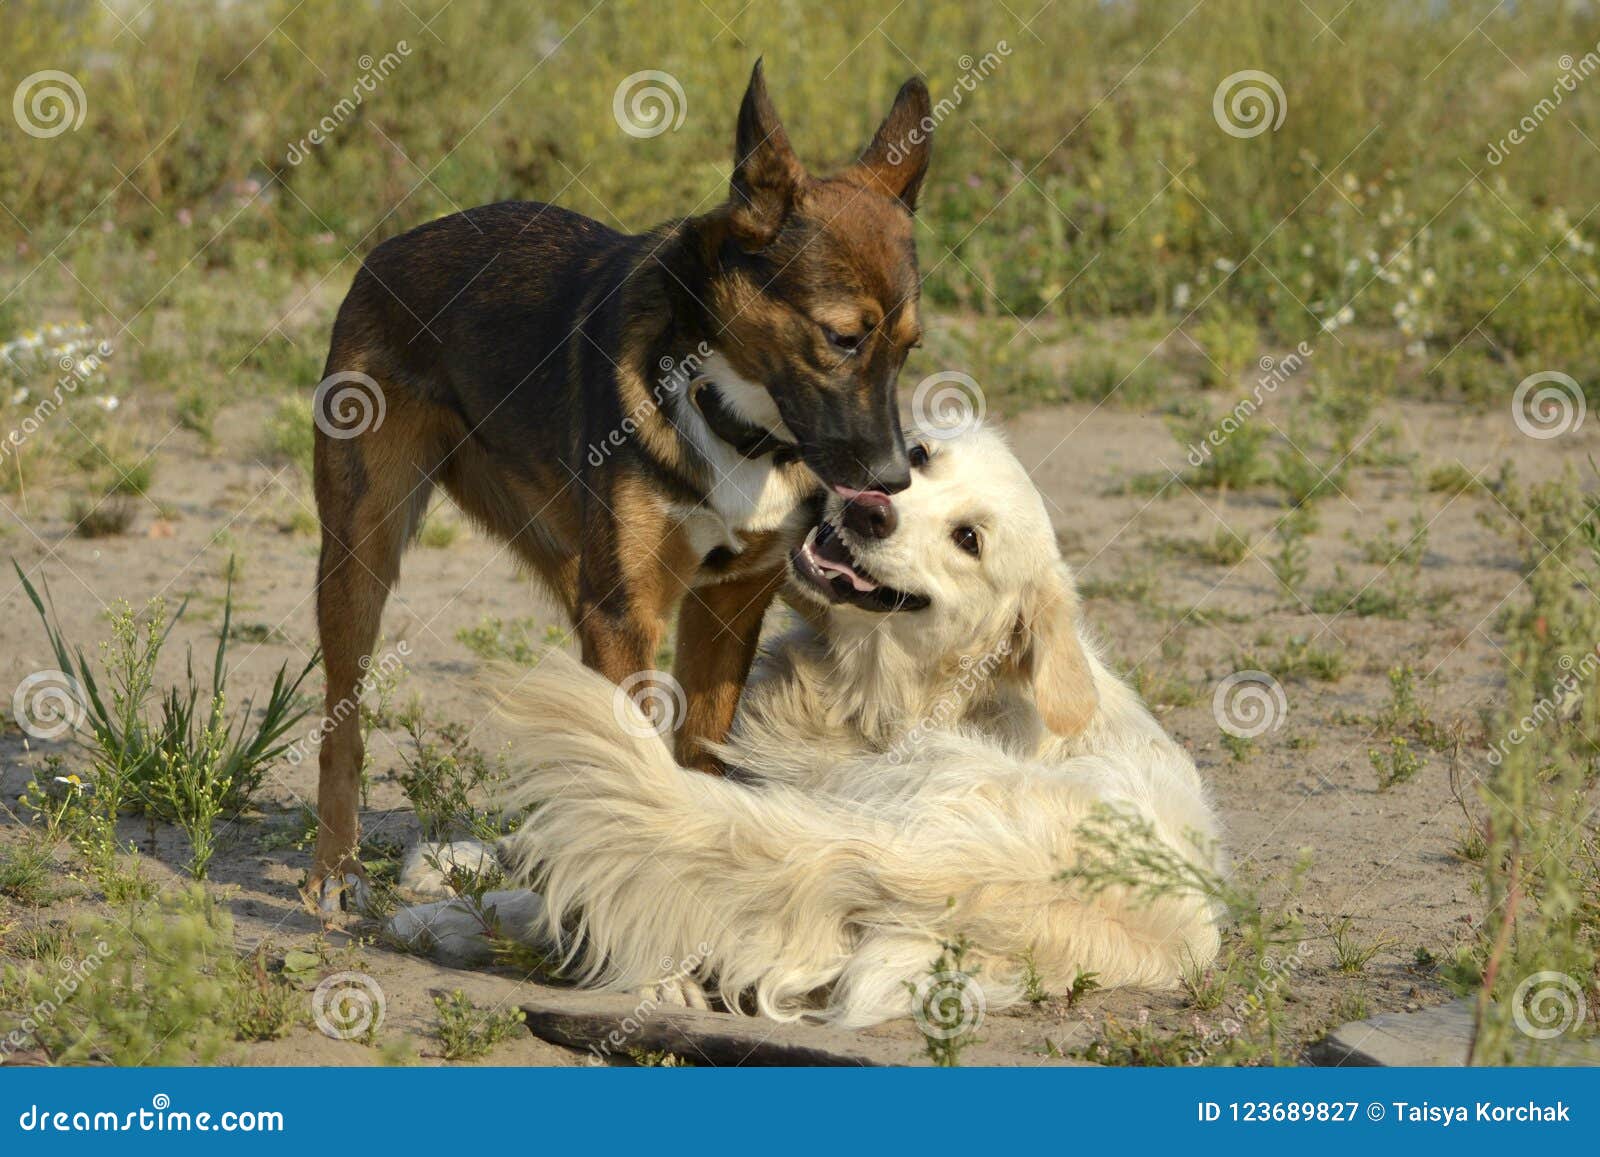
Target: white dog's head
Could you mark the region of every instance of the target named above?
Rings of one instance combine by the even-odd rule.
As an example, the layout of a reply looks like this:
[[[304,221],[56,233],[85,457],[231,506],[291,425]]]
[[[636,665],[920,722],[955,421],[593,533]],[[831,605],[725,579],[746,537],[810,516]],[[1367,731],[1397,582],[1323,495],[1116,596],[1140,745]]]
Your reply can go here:
[[[791,586],[811,608],[835,652],[871,653],[875,662],[899,657],[926,673],[951,664],[1029,681],[1039,714],[1051,731],[1070,737],[1084,730],[1097,705],[1093,676],[1077,634],[1078,599],[1042,500],[1023,467],[996,431],[979,428],[963,433],[906,431],[913,478],[910,488],[894,497],[892,509],[828,496],[822,520],[791,556]]]

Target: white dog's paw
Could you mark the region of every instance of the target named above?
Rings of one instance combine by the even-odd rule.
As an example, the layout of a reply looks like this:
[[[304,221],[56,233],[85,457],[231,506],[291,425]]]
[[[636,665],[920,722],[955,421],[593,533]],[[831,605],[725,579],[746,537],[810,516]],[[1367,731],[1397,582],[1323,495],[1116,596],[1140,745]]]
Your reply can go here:
[[[649,1001],[655,1004],[706,1010],[709,1006],[704,988],[698,981],[688,977],[666,978],[653,984],[642,986],[634,993],[643,1001]]]
[[[486,892],[478,909],[466,900],[439,901],[401,908],[388,922],[387,933],[413,951],[453,967],[475,967],[493,962],[494,949],[488,933],[488,922],[496,923],[501,937],[548,951],[550,945],[545,933],[545,907],[541,897],[524,889]]]
[[[445,843],[419,843],[408,852],[398,882],[400,887],[417,895],[445,897],[454,895],[447,881],[452,869],[480,876],[497,869],[499,862],[493,848],[474,839]]]

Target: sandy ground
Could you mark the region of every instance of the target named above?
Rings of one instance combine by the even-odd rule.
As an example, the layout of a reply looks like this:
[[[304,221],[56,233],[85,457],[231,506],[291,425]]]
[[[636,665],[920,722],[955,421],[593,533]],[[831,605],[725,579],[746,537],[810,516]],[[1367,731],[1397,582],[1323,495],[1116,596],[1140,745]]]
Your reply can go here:
[[[1122,486],[1133,475],[1183,467],[1182,454],[1158,416],[1081,404],[1024,413],[1007,424],[1019,453],[1048,497],[1066,553],[1095,592],[1088,615],[1122,665],[1193,685],[1192,703],[1157,707],[1166,725],[1188,745],[1215,792],[1239,870],[1273,890],[1305,848],[1313,856],[1295,907],[1313,935],[1346,916],[1363,937],[1387,942],[1359,978],[1336,972],[1326,940],[1313,939],[1288,1012],[1299,1044],[1315,1039],[1357,988],[1373,1013],[1437,1003],[1449,996],[1442,983],[1409,967],[1419,947],[1442,958],[1469,935],[1481,905],[1472,888],[1478,870],[1451,851],[1465,826],[1437,754],[1414,780],[1380,794],[1368,758],[1374,714],[1388,702],[1387,670],[1408,661],[1422,678],[1421,700],[1437,719],[1476,718],[1500,684],[1492,615],[1520,584],[1511,545],[1479,520],[1496,500],[1481,493],[1428,494],[1405,468],[1361,469],[1320,508],[1306,589],[1327,585],[1341,562],[1360,583],[1377,572],[1356,544],[1394,522],[1404,529],[1419,510],[1430,523],[1421,589],[1443,600],[1402,620],[1313,613],[1284,595],[1260,557],[1214,566],[1170,550],[1171,540],[1207,541],[1222,523],[1256,541],[1284,512],[1268,493],[1198,494],[1176,481],[1158,498]],[[0,551],[49,584],[69,637],[86,645],[104,636],[104,608],[115,599],[193,598],[161,673],[176,679],[186,641],[209,662],[228,553],[240,557],[235,622],[272,629],[267,641],[234,647],[241,688],[262,687],[281,662],[303,663],[313,647],[314,538],[282,529],[309,497],[304,481],[253,458],[266,406],[245,402],[224,411],[212,451],[187,431],[171,434],[151,496],[127,536],[90,540],[70,536],[64,500],[40,494],[0,523]],[[430,992],[461,986],[487,1004],[513,1001],[524,982],[507,973],[452,971],[373,943],[374,927],[324,933],[296,898],[310,853],[281,845],[315,791],[311,762],[274,770],[254,812],[229,827],[213,875],[236,915],[241,943],[267,942],[274,953],[322,943],[333,961],[371,973],[387,994],[387,1022],[378,1036],[425,1063],[436,1059]],[[467,682],[478,663],[455,635],[488,615],[558,621],[499,545],[465,531],[447,549],[413,549],[385,622],[386,637],[412,648],[399,698],[421,694],[431,715],[470,722],[480,715]],[[1459,460],[1475,472],[1513,459],[1525,481],[1548,477],[1599,449],[1594,425],[1550,443],[1521,437],[1506,410],[1471,416],[1446,405],[1412,405],[1382,412],[1423,467]],[[1337,683],[1286,679],[1287,718],[1240,763],[1221,745],[1211,691],[1246,651],[1274,655],[1295,635],[1345,651],[1347,671]],[[989,1018],[982,1059],[1040,1062],[1048,1049],[1086,1042],[1109,1014],[1125,1021],[1148,1009],[1156,1023],[1206,1022],[1217,1013],[1193,1013],[1181,993],[1114,992]],[[0,575],[0,689],[52,664],[41,627],[10,572]],[[328,1039],[306,1026],[279,1041],[245,1047],[242,1058],[255,1063],[374,1063],[372,1048]],[[417,826],[392,775],[398,764],[392,739],[379,738],[368,833],[409,842]],[[11,805],[49,744],[29,746],[10,720],[0,737],[0,799]],[[165,883],[181,881],[185,845],[177,831],[127,824]],[[584,1064],[584,1056],[519,1035],[487,1058],[501,1064]],[[13,919],[56,921],[91,901],[68,899]],[[919,1053],[914,1030],[903,1023],[874,1031]],[[1142,597],[1112,597],[1138,579]],[[483,731],[473,737],[492,751],[495,738]]]

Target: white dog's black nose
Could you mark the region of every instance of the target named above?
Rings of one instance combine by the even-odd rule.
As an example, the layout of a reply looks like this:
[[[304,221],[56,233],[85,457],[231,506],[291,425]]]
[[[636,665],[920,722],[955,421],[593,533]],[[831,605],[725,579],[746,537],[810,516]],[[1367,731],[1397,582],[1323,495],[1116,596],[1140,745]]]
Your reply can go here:
[[[897,516],[891,500],[887,495],[879,491],[859,492],[844,506],[842,518],[844,526],[854,534],[862,538],[881,539],[889,537],[897,527]]]

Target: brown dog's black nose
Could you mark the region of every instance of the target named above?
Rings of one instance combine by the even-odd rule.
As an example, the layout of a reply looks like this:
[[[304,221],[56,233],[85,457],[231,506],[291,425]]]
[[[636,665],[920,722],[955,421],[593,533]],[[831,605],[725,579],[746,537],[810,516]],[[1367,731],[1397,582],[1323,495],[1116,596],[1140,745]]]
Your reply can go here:
[[[858,492],[845,506],[843,512],[843,523],[852,533],[863,538],[882,539],[889,537],[897,527],[897,516],[889,496],[879,491]]]

